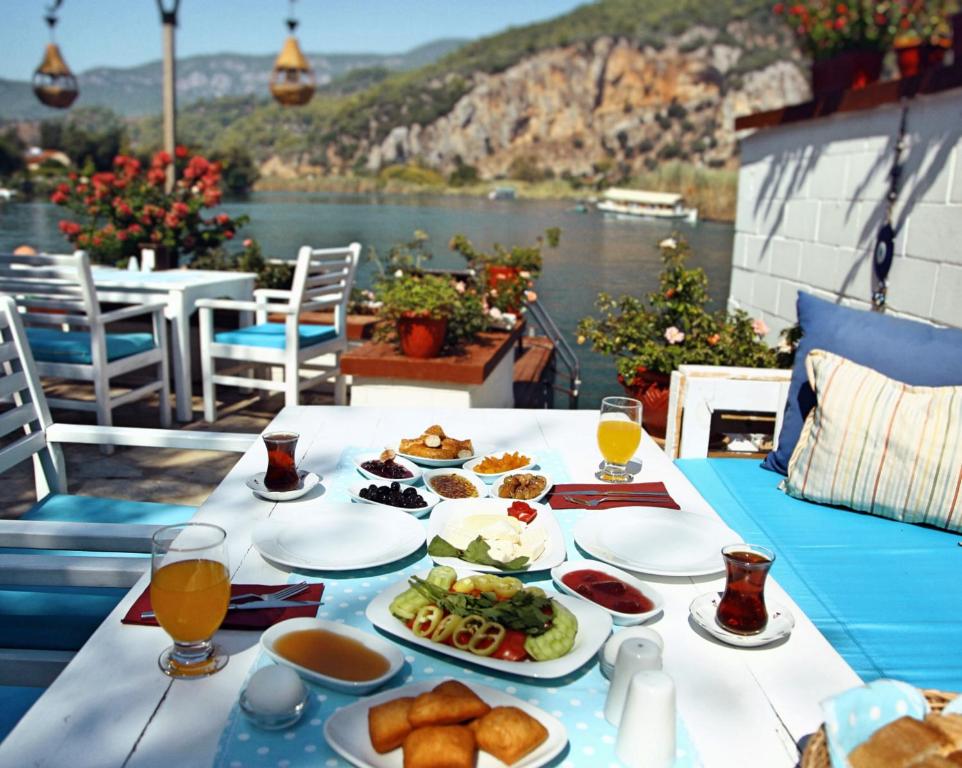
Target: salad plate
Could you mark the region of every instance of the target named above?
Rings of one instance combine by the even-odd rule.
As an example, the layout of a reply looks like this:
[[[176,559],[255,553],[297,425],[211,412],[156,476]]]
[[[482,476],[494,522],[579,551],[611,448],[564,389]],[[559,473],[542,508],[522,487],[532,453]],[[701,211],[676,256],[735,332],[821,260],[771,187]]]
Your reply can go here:
[[[492,452],[479,454],[474,458],[466,460],[464,465],[464,469],[473,473],[478,477],[488,483],[492,483],[510,473],[520,472],[529,470],[537,464],[537,460],[530,452],[516,451],[522,457],[528,459],[527,463],[521,466],[499,472],[489,473],[478,471],[477,466],[483,461],[488,458],[499,458],[506,453],[513,453],[508,451],[496,452]]]
[[[328,504],[308,516],[294,513],[277,514],[255,526],[252,535],[252,545],[269,562],[296,569],[342,571],[373,567],[397,561],[415,552],[424,542],[424,529],[420,522],[403,510],[376,505],[343,502]]]
[[[368,724],[368,711],[374,706],[402,697],[414,697],[431,690],[443,681],[439,678],[415,682],[359,700],[337,710],[327,720],[324,727],[325,739],[332,749],[350,763],[361,768],[403,768],[403,754],[400,748],[384,754],[377,753],[371,743]],[[511,768],[540,768],[552,762],[563,750],[568,741],[566,729],[560,721],[539,707],[510,694],[472,681],[467,685],[491,707],[517,707],[542,724],[548,732],[548,738],[534,750],[514,763]],[[503,768],[504,763],[488,753],[479,750],[475,768]]]
[[[462,500],[466,499],[481,498],[488,496],[489,490],[488,486],[473,473],[467,471],[459,468],[434,468],[436,469],[425,470],[423,476],[425,485],[428,489],[437,494],[443,499]],[[477,493],[477,497],[452,497],[443,495],[432,485],[432,481],[437,478],[446,475],[455,475],[462,478],[473,486]]]
[[[596,558],[626,570],[661,576],[702,576],[723,572],[725,567],[721,552],[722,547],[740,538],[721,522],[705,516],[679,510],[652,507],[634,506],[615,508],[594,512],[581,518],[573,528],[574,539],[578,546]]]
[[[589,597],[582,595],[574,588],[565,583],[564,577],[572,572],[581,571],[595,571],[619,581],[628,586],[637,590],[653,604],[650,610],[634,613],[620,611],[601,605],[612,617],[615,624],[621,626],[630,626],[640,624],[663,612],[664,600],[661,594],[651,585],[638,579],[629,573],[604,562],[592,560],[569,560],[553,568],[551,574],[555,585],[564,593],[598,604]]]
[[[367,605],[366,616],[375,627],[405,642],[449,658],[516,676],[539,679],[555,679],[572,673],[593,659],[610,634],[612,626],[611,616],[600,607],[582,600],[549,591],[545,594],[559,603],[574,615],[578,624],[577,634],[572,648],[562,657],[544,661],[513,661],[480,655],[415,635],[407,624],[390,613],[390,605],[394,599],[409,589],[410,585],[407,579],[402,579],[381,592]],[[466,570],[457,570],[459,578],[478,574]],[[421,578],[427,578],[429,573],[421,573]]]
[[[716,618],[717,608],[722,596],[715,591],[699,595],[690,605],[690,613],[694,621],[706,632],[722,642],[737,647],[760,647],[780,640],[791,634],[795,624],[794,616],[788,608],[777,602],[766,599],[766,605],[769,615],[769,620],[764,630],[756,634],[746,635],[731,632],[717,623]]]
[[[429,553],[435,563],[456,568],[467,567],[479,572],[496,573],[524,573],[550,569],[564,562],[566,551],[563,532],[551,508],[543,504],[505,499],[471,499],[441,501],[434,509],[428,524],[427,539],[430,546],[436,535],[462,550],[477,536],[481,536],[487,545],[490,557],[505,562],[519,556],[529,556],[529,562],[523,567],[503,567],[475,562],[462,556],[439,556]],[[531,522],[524,522],[510,516],[509,509],[515,504],[526,504],[536,515]],[[543,544],[543,549],[533,560],[528,553],[528,547]]]
[[[411,473],[411,477],[401,478],[390,478],[379,475],[364,468],[362,464],[374,460],[380,460],[382,451],[372,451],[356,455],[353,460],[354,466],[361,475],[367,479],[377,483],[397,481],[402,484],[414,485],[422,478],[422,470],[410,460],[399,455],[394,456],[393,461]]]
[[[398,481],[373,481],[364,483],[357,483],[350,486],[348,491],[352,499],[357,502],[390,509],[398,509],[419,518],[426,516],[442,500],[439,496],[422,487],[415,488],[416,492],[428,505],[414,508],[400,507],[371,500],[361,496],[361,491],[373,485],[380,487],[389,487],[391,482],[400,482]],[[403,486],[403,488],[410,488],[413,486]]]

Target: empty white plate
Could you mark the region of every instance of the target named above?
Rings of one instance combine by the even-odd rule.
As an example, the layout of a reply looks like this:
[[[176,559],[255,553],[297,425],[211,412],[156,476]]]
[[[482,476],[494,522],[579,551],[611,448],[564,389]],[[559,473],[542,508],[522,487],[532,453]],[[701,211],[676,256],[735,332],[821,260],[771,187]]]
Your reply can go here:
[[[252,534],[252,544],[264,558],[273,563],[300,569],[342,571],[373,567],[397,561],[415,552],[424,543],[424,529],[417,519],[401,510],[374,505],[345,502],[328,504],[311,513],[277,514],[256,526]]]
[[[599,559],[621,568],[654,575],[671,576],[697,576],[714,574],[724,570],[724,562],[720,552],[723,546],[739,540],[739,536],[723,524],[711,518],[678,510],[639,506],[614,508],[584,515],[575,525],[573,531],[575,542],[588,553]]]
[[[714,591],[698,596],[690,605],[690,615],[700,627],[717,639],[727,644],[739,647],[758,647],[778,641],[790,635],[795,623],[794,616],[788,608],[774,601],[766,600],[766,608],[769,614],[769,620],[763,632],[751,635],[744,635],[730,632],[716,622],[717,607],[722,595]]]

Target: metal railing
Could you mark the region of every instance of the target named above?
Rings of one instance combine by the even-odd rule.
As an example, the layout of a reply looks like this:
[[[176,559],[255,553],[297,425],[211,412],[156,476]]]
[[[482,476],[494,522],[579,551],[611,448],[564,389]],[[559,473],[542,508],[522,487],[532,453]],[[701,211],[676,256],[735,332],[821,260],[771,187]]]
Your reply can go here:
[[[573,349],[553,319],[538,299],[530,300],[525,301],[529,318],[540,328],[545,337],[549,339],[554,346],[556,356],[562,363],[566,370],[561,372],[568,380],[567,386],[562,386],[552,383],[552,387],[557,391],[567,393],[569,400],[569,408],[577,409],[581,382],[580,371],[580,362]],[[530,328],[529,332],[533,333],[534,329]]]

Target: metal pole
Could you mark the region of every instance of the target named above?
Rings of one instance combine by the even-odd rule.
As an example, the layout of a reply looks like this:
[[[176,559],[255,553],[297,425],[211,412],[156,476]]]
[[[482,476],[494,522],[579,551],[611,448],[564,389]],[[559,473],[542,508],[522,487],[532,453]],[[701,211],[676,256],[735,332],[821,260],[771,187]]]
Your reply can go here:
[[[162,0],[157,0],[163,26],[162,38],[163,48],[163,89],[162,93],[163,111],[163,148],[173,159],[176,143],[175,127],[176,121],[176,81],[175,58],[175,29],[177,22],[177,12],[180,0],[175,0],[169,10],[164,7]],[[174,166],[172,162],[167,168],[166,191],[169,193],[173,191],[176,179]]]

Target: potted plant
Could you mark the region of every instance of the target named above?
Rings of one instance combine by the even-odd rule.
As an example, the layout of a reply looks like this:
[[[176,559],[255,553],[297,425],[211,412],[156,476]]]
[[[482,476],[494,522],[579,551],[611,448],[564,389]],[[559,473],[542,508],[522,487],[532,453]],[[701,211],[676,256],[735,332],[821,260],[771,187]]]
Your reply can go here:
[[[947,0],[901,0],[896,6],[897,16],[894,20],[894,45],[900,74],[902,78],[914,76],[931,67],[940,66],[950,45],[950,29]]]
[[[837,91],[863,88],[879,79],[883,57],[890,45],[892,21],[896,12],[893,2],[872,0],[801,0],[793,3],[778,2],[774,7],[775,13],[784,17],[794,32],[802,48],[812,58],[812,90],[814,97]]]
[[[378,315],[384,322],[377,327],[376,338],[398,343],[404,356],[420,358],[436,357],[446,348],[451,349],[472,338],[486,326],[485,313],[479,293],[465,283],[446,275],[412,273],[398,270],[393,276],[381,279],[375,286],[374,292],[380,305]]]
[[[181,257],[203,255],[233,239],[238,229],[249,221],[247,216],[231,217],[227,213],[205,216],[205,210],[221,204],[220,166],[199,155],[191,155],[186,147],[178,146],[173,159],[166,151],[154,154],[148,169],[144,168],[139,160],[131,156],[119,155],[115,158],[113,171],[95,173],[88,177],[71,172],[68,182],[58,185],[50,197],[51,202],[66,208],[74,214],[74,220],[60,220],[59,227],[71,244],[89,251],[94,262],[113,264],[139,254],[144,246],[155,250],[159,266],[178,266]],[[172,193],[165,192],[167,169],[172,163],[176,166],[178,180]]]
[[[763,321],[749,317],[744,311],[712,312],[708,310],[707,277],[702,269],[685,267],[689,249],[684,239],[668,238],[660,243],[664,268],[660,276],[659,289],[649,295],[647,303],[628,294],[617,299],[605,293],[599,294],[596,304],[598,314],[579,321],[577,343],[590,342],[594,350],[617,359],[618,381],[630,395],[642,401],[644,426],[655,437],[664,437],[671,372],[683,364],[730,365],[752,367],[775,367],[777,354],[762,341],[768,330]]]

